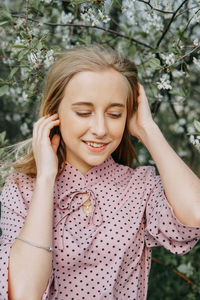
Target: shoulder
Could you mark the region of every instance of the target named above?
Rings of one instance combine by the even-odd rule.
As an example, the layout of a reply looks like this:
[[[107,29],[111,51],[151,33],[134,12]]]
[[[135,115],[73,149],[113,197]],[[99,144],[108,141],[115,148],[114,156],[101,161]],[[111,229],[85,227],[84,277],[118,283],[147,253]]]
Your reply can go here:
[[[5,183],[1,192],[1,196],[0,198],[2,206],[6,206],[15,211],[17,207],[20,212],[22,212],[28,208],[29,206],[32,195],[34,189],[35,181],[34,177],[21,173],[13,173],[7,177]]]
[[[3,189],[6,188],[12,189],[12,187],[14,188],[18,187],[18,189],[26,189],[33,190],[34,188],[35,183],[35,179],[33,176],[22,173],[13,173],[9,175],[8,175],[6,179],[4,184]]]
[[[128,174],[132,177],[137,177],[143,179],[150,179],[152,180],[157,178],[156,171],[155,167],[153,166],[141,166],[134,168],[129,167],[121,164],[117,164],[117,168],[116,169],[118,168],[121,172],[124,175]]]
[[[145,186],[149,186],[147,187],[152,188],[156,185],[160,178],[159,175],[156,175],[156,168],[153,166],[140,166],[136,168],[133,168],[119,164],[118,163],[118,167],[120,171],[119,173],[120,175],[120,179],[123,180],[124,180],[128,183],[136,183],[144,187]]]

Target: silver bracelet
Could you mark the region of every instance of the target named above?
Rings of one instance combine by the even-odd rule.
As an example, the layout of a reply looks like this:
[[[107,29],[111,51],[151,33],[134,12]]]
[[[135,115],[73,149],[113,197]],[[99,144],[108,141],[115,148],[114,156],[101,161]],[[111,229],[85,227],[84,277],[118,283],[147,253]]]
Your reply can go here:
[[[44,249],[50,252],[53,252],[53,248],[52,247],[48,247],[40,246],[39,245],[32,242],[26,240],[20,237],[16,237],[16,239],[20,240],[33,246]]]

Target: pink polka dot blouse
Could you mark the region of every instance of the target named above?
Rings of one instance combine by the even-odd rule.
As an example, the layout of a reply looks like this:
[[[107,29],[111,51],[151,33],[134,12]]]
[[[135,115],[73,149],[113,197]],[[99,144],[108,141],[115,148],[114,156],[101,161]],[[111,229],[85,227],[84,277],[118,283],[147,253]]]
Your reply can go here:
[[[154,167],[147,166],[134,169],[116,163],[110,155],[104,163],[91,169],[85,177],[76,169],[66,162],[64,171],[55,182],[54,199],[54,225],[53,229],[54,237],[53,267],[47,288],[41,300],[88,299],[95,299],[142,300],[146,299],[148,279],[151,262],[151,247],[162,246],[174,253],[183,254],[189,251],[196,243],[200,237],[200,228],[185,226],[178,221],[166,199],[160,177],[156,175]],[[8,264],[10,248],[23,225],[27,214],[34,188],[34,178],[19,173],[10,176],[7,180],[1,195],[2,208],[1,225],[2,230],[0,254],[0,300],[8,300]],[[92,204],[92,212],[90,216],[86,215],[82,208],[82,193],[88,193]]]

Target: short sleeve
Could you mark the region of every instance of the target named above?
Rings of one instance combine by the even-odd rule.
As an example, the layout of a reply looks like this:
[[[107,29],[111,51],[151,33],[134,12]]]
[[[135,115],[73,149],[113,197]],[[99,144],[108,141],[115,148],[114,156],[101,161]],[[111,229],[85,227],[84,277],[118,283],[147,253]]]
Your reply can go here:
[[[16,238],[19,234],[24,224],[27,215],[30,202],[32,195],[33,189],[33,185],[31,185],[27,175],[18,175],[13,174],[7,178],[6,182],[4,186],[0,197],[1,205],[1,212],[0,227],[2,231],[2,234],[0,238],[0,300],[8,300],[8,267],[9,261],[10,249]],[[44,295],[42,299],[47,299],[48,291],[52,280],[51,276],[47,288]]]
[[[174,213],[172,208],[166,198],[160,176],[156,176],[154,171],[152,170],[151,176],[154,180],[155,184],[149,195],[146,208],[146,223],[145,238],[146,246],[149,247],[163,246],[171,252],[177,254],[184,254],[191,250],[197,242],[200,237],[200,227],[195,227],[183,225],[177,218]]]

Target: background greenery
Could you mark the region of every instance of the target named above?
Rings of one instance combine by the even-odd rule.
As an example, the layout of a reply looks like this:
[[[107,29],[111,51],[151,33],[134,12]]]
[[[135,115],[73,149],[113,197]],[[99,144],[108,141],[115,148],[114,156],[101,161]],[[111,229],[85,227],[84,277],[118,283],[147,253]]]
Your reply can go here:
[[[130,57],[137,64],[141,81],[145,87],[153,115],[169,142],[185,162],[200,176],[200,93],[199,84],[200,62],[200,0],[171,1],[113,0],[85,0],[63,1],[40,0],[12,1],[4,1],[0,8],[0,55],[1,59],[0,84],[0,147],[14,144],[31,136],[33,122],[36,120],[45,74],[57,55],[64,50],[79,44],[99,43],[108,45]],[[200,299],[200,243],[188,254],[184,256],[172,255],[162,248],[153,249],[153,259],[149,285],[148,300]],[[137,150],[140,165],[154,164],[146,149],[133,138],[134,145]],[[14,157],[6,150],[0,149],[1,156],[7,160]],[[2,185],[6,172],[1,172],[0,184]]]

